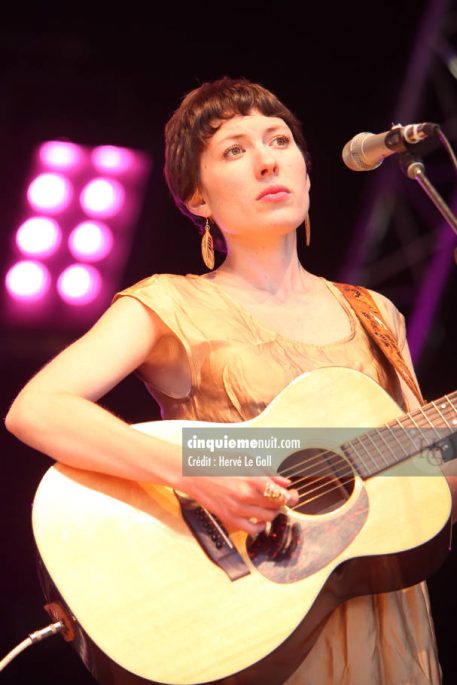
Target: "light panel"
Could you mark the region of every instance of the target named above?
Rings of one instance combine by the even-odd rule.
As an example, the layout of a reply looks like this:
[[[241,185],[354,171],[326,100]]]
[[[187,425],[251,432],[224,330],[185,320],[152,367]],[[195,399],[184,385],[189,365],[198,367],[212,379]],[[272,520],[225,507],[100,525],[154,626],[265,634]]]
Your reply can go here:
[[[36,326],[40,323],[48,329],[86,327],[108,306],[114,292],[119,289],[121,275],[128,256],[151,165],[150,157],[142,152],[121,146],[99,145],[92,148],[69,141],[48,140],[42,143],[35,150],[23,197],[23,207],[11,237],[12,252],[4,278],[4,305],[1,316],[22,326]]]

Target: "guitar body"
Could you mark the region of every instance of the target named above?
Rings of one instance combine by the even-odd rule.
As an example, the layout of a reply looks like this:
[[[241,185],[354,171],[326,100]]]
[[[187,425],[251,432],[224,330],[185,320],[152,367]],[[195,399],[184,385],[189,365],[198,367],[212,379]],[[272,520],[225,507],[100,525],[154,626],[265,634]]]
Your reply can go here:
[[[341,506],[320,514],[289,512],[288,516],[300,533],[300,542],[290,560],[267,559],[256,565],[243,532],[230,536],[249,572],[234,581],[208,558],[184,519],[178,499],[170,488],[142,484],[59,465],[51,467],[39,485],[33,508],[33,530],[43,566],[45,591],[49,600],[60,599],[70,610],[78,625],[75,645],[85,663],[101,683],[132,685],[147,683],[186,685],[217,683],[228,685],[279,685],[296,669],[311,648],[329,614],[343,601],[357,595],[395,590],[418,582],[434,572],[442,563],[449,547],[451,502],[449,488],[439,469],[431,466],[426,476],[419,457],[413,457],[364,482],[356,475],[351,495]],[[313,427],[311,448],[339,450],[337,425],[354,437],[403,415],[400,409],[380,387],[364,375],[347,369],[327,368],[304,374],[290,384],[261,414],[246,425],[269,427]],[[182,428],[203,423],[165,421],[139,425],[135,428],[180,444]]]

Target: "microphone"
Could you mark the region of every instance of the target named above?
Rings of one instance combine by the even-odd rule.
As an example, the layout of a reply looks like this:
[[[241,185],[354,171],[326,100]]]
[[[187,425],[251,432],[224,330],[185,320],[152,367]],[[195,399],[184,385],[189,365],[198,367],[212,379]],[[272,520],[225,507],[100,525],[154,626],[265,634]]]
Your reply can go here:
[[[385,158],[395,153],[408,150],[408,145],[417,143],[429,136],[436,134],[439,130],[439,125],[425,122],[403,126],[399,124],[393,126],[390,131],[377,134],[366,132],[360,133],[353,137],[344,147],[342,153],[342,158],[345,165],[354,171],[370,171],[380,166]]]

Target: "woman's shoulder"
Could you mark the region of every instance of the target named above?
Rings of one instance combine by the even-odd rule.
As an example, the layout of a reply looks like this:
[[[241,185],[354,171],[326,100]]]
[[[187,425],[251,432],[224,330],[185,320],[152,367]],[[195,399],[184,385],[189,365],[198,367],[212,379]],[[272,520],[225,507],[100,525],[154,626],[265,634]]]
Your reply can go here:
[[[154,296],[159,295],[164,296],[168,294],[170,295],[180,293],[184,293],[192,284],[194,279],[199,277],[192,274],[183,275],[167,273],[155,273],[140,280],[124,288],[115,295],[115,299],[123,295],[134,295],[138,296],[143,295]]]
[[[168,273],[154,273],[128,286],[124,290],[135,290],[159,286],[166,287],[176,287],[183,286],[189,279],[198,278],[192,274],[183,275]]]

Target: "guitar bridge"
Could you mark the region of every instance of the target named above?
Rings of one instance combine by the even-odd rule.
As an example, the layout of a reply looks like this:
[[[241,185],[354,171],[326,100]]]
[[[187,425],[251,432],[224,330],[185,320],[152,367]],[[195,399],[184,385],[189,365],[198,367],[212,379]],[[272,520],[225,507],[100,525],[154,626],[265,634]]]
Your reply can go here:
[[[198,543],[209,558],[227,574],[232,582],[251,573],[237,549],[230,539],[226,530],[218,518],[209,512],[195,501],[180,493],[174,491],[180,505],[182,516]]]

